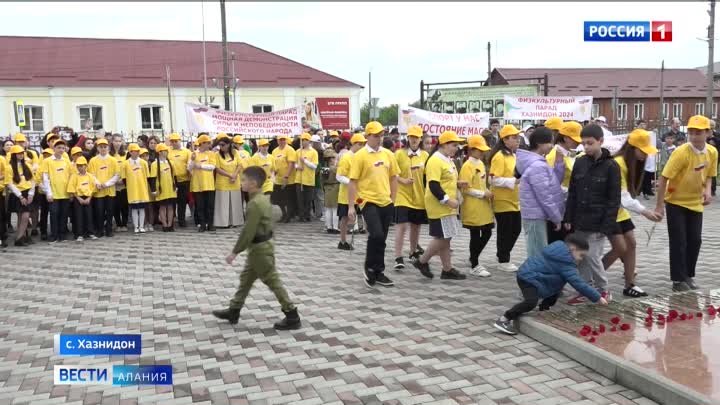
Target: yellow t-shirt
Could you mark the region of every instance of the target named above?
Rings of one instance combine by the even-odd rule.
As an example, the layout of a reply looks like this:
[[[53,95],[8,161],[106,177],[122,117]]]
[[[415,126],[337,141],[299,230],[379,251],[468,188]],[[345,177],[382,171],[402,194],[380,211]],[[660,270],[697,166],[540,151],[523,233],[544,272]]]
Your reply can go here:
[[[409,149],[398,149],[395,153],[395,157],[397,161],[400,172],[399,176],[402,178],[413,178],[413,184],[405,185],[398,182],[398,188],[395,206],[401,206],[421,210],[425,209],[425,187],[423,177],[425,170],[425,166],[429,155],[426,151],[418,149],[418,151],[413,152]],[[409,156],[412,152],[413,156]]]
[[[563,156],[564,164],[564,173],[563,180],[561,185],[567,189],[569,186],[574,160],[568,156]],[[556,147],[553,147],[550,151],[546,156],[546,159],[550,167],[555,167],[555,163],[557,155],[562,153],[557,151]]]
[[[168,158],[172,165],[176,178],[177,182],[186,182],[190,180],[190,176],[187,167],[191,156],[191,152],[187,149],[182,148],[180,149],[170,149],[168,152]]]
[[[126,160],[126,156],[124,155],[111,155],[112,158],[115,159],[117,168],[118,174],[121,174],[122,169],[123,171],[124,164]],[[118,181],[116,184],[116,191],[120,191],[126,189],[125,185],[122,181]]]
[[[624,191],[628,191],[628,168],[626,162],[622,156],[613,157],[620,169],[621,177],[621,193]],[[621,222],[626,220],[631,219],[631,215],[626,209],[621,206],[618,211],[617,222]]]
[[[470,226],[481,226],[493,223],[493,212],[490,200],[486,198],[477,198],[464,191],[463,196],[463,201],[460,212],[463,225]],[[470,189],[487,192],[487,177],[484,163],[478,159],[469,158],[463,165],[459,174],[459,180],[464,181],[468,183],[468,190]]]
[[[498,213],[503,212],[516,212],[520,211],[519,204],[519,188],[517,182],[513,189],[501,187],[491,186],[491,191],[494,196],[494,212]],[[490,168],[490,177],[514,178],[514,173],[516,162],[516,158],[515,154],[505,155],[501,150],[492,157]]]
[[[199,165],[208,165],[217,166],[217,157],[215,152],[209,151],[203,152],[197,151],[195,154],[195,158],[193,161],[195,165],[191,174],[190,188],[191,192],[215,191],[215,185],[214,170],[209,170],[201,169]]]
[[[446,195],[451,199],[457,199],[457,183],[458,175],[456,167],[453,161],[443,155],[438,151],[428,159],[425,169],[425,175],[427,183],[424,195],[425,205],[427,215],[429,219],[438,219],[448,216],[457,215],[457,210],[445,204],[441,204],[435,196],[430,190],[430,181],[438,181]]]
[[[28,190],[34,186],[34,177],[26,179],[24,175],[24,170],[18,170],[18,167],[12,167],[8,160],[5,166],[5,177],[4,182],[6,186],[13,184],[20,192]],[[19,183],[14,183],[14,175],[15,171],[19,171]]]
[[[351,164],[354,154],[352,151],[346,151],[340,158],[337,168],[336,174],[339,176],[349,177],[350,172]],[[343,204],[348,205],[348,187],[346,184],[340,183],[338,195],[338,204]]]
[[[104,184],[115,176],[119,171],[116,159],[108,155],[105,157],[98,155],[89,160],[87,171],[97,179],[99,183]],[[116,194],[114,185],[113,187],[108,187],[101,190],[95,190],[93,197],[97,198],[108,197],[114,197]]]
[[[150,164],[150,178],[155,178],[156,190],[158,193],[155,198],[156,201],[160,201],[178,198],[175,189],[175,183],[173,179],[174,167],[169,160],[158,160]],[[158,161],[159,163],[159,174],[158,171]]]
[[[315,187],[315,178],[316,170],[303,164],[303,158],[306,159],[312,163],[317,167],[319,159],[317,151],[312,148],[307,149],[301,149],[297,150],[296,155],[297,161],[295,175],[295,183],[310,187]]]
[[[139,158],[135,161],[129,159],[124,162],[121,172],[121,178],[125,180],[127,191],[127,199],[129,204],[143,203],[150,202],[149,189],[147,179],[149,173],[147,161]]]
[[[67,193],[82,197],[92,196],[96,190],[95,177],[87,172],[85,175],[77,174],[72,175],[69,180],[67,188]]]
[[[241,168],[241,161],[236,153],[232,153],[225,156],[224,160],[218,152],[217,157],[217,168],[223,170],[229,174],[235,173],[238,168]],[[218,173],[215,174],[215,187],[217,191],[235,191],[240,190],[241,184],[241,178],[239,175],[234,183],[231,183],[229,178]]]
[[[272,175],[275,169],[274,164],[274,160],[272,155],[268,154],[264,156],[260,153],[256,153],[249,161],[249,166],[255,166],[262,167],[266,174],[266,180],[263,185],[262,190],[263,193],[272,192],[273,190],[273,179]]]
[[[69,179],[71,174],[71,164],[62,158],[57,159],[52,157],[43,160],[40,170],[41,176],[48,175],[50,187],[53,199],[61,200],[62,199],[68,199],[69,197],[67,190]]]
[[[0,196],[3,192],[5,187],[5,177],[7,174],[6,165],[7,167],[7,162],[4,156],[0,156]]]
[[[357,191],[356,202],[362,207],[369,202],[382,207],[386,206],[392,203],[390,191],[390,181],[391,177],[399,175],[399,170],[396,159],[390,150],[380,147],[378,151],[372,151],[367,145],[354,154],[351,164],[349,179],[357,181]]]
[[[713,147],[707,144],[705,152],[697,153],[689,142],[676,148],[663,169],[662,176],[668,179],[667,191],[665,201],[671,204],[681,206],[693,211],[704,212],[702,193],[704,192],[706,180],[717,175],[718,151]]]
[[[297,155],[295,150],[291,146],[287,145],[282,150],[278,147],[273,150],[272,153],[275,175],[275,184],[282,184],[283,178],[289,174],[290,168],[290,163],[297,163]],[[292,178],[288,178],[287,184],[296,184],[296,178],[294,175]]]

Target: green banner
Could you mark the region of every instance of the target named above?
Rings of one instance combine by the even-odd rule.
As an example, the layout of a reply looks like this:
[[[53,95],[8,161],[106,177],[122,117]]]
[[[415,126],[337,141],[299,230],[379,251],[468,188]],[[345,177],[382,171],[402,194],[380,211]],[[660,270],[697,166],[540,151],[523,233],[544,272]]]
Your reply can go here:
[[[525,85],[519,86],[500,85],[496,86],[485,86],[462,88],[436,88],[429,90],[427,94],[426,107],[429,111],[441,113],[469,113],[486,112],[490,114],[491,118],[503,118],[504,110],[504,96],[524,96],[531,97],[539,95],[539,85]]]

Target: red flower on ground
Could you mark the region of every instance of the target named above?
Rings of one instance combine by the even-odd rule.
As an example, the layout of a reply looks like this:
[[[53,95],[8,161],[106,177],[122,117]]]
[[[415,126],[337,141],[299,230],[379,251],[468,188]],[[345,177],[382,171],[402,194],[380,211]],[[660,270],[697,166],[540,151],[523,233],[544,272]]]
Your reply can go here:
[[[696,315],[697,318],[702,318],[703,314],[702,312],[697,312]]]
[[[622,331],[626,331],[630,329],[630,325],[626,323],[623,323],[620,327],[620,328]]]
[[[616,316],[612,318],[611,319],[611,323],[615,324],[615,325],[619,324],[621,319],[619,318],[621,317]]]
[[[598,328],[598,329],[600,333],[604,333],[606,330],[606,328],[604,324],[600,324]]]
[[[681,320],[687,320],[688,318],[687,314],[683,313],[679,316],[680,321]]]
[[[599,332],[597,331],[592,331],[592,336],[598,336],[599,334]]]
[[[653,311],[653,308],[652,307],[648,307],[646,310],[646,312],[648,315],[652,315]]]
[[[611,332],[616,332],[617,330],[617,329],[614,325],[611,329]]]
[[[708,315],[712,316],[716,315],[716,311],[714,307],[713,306],[709,306],[707,309],[707,311]]]
[[[679,313],[675,310],[670,310],[668,313],[668,317],[673,319],[678,317],[679,315]]]
[[[588,325],[583,325],[582,329],[578,333],[582,336],[586,336],[590,334],[592,330],[592,328]]]
[[[591,343],[592,343],[596,342],[596,338],[595,337],[591,337],[588,341]]]
[[[661,314],[658,314],[657,317],[658,321],[664,321],[665,319],[665,315]]]

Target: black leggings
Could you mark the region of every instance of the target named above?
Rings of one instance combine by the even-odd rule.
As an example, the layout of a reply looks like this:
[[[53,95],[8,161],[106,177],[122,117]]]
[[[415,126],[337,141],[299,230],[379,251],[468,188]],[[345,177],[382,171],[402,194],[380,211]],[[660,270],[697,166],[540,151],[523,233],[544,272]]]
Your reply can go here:
[[[128,222],[128,214],[129,212],[127,196],[127,189],[117,191],[114,207],[114,217],[117,227],[126,227]]]
[[[478,259],[492,235],[492,231],[493,225],[491,224],[481,226],[477,226],[469,227],[470,233],[470,242],[469,246],[471,267],[476,267],[478,264]]]
[[[521,215],[519,211],[511,211],[509,212],[504,212],[496,213],[495,216],[497,224],[497,255],[499,263],[506,263],[510,262],[510,254],[520,234],[522,226],[521,223]]]

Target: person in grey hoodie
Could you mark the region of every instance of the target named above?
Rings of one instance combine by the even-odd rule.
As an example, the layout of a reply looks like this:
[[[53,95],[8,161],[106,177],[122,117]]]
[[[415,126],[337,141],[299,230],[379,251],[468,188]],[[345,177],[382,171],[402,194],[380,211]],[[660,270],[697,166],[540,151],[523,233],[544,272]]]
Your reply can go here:
[[[516,168],[520,178],[519,194],[522,225],[526,239],[527,258],[540,255],[544,247],[548,245],[547,234],[547,221],[553,222],[556,231],[560,229],[564,212],[564,195],[561,184],[564,173],[564,159],[557,159],[554,168],[548,165],[545,155],[552,149],[553,133],[549,128],[541,127],[534,131],[529,140],[529,150],[518,150]]]

